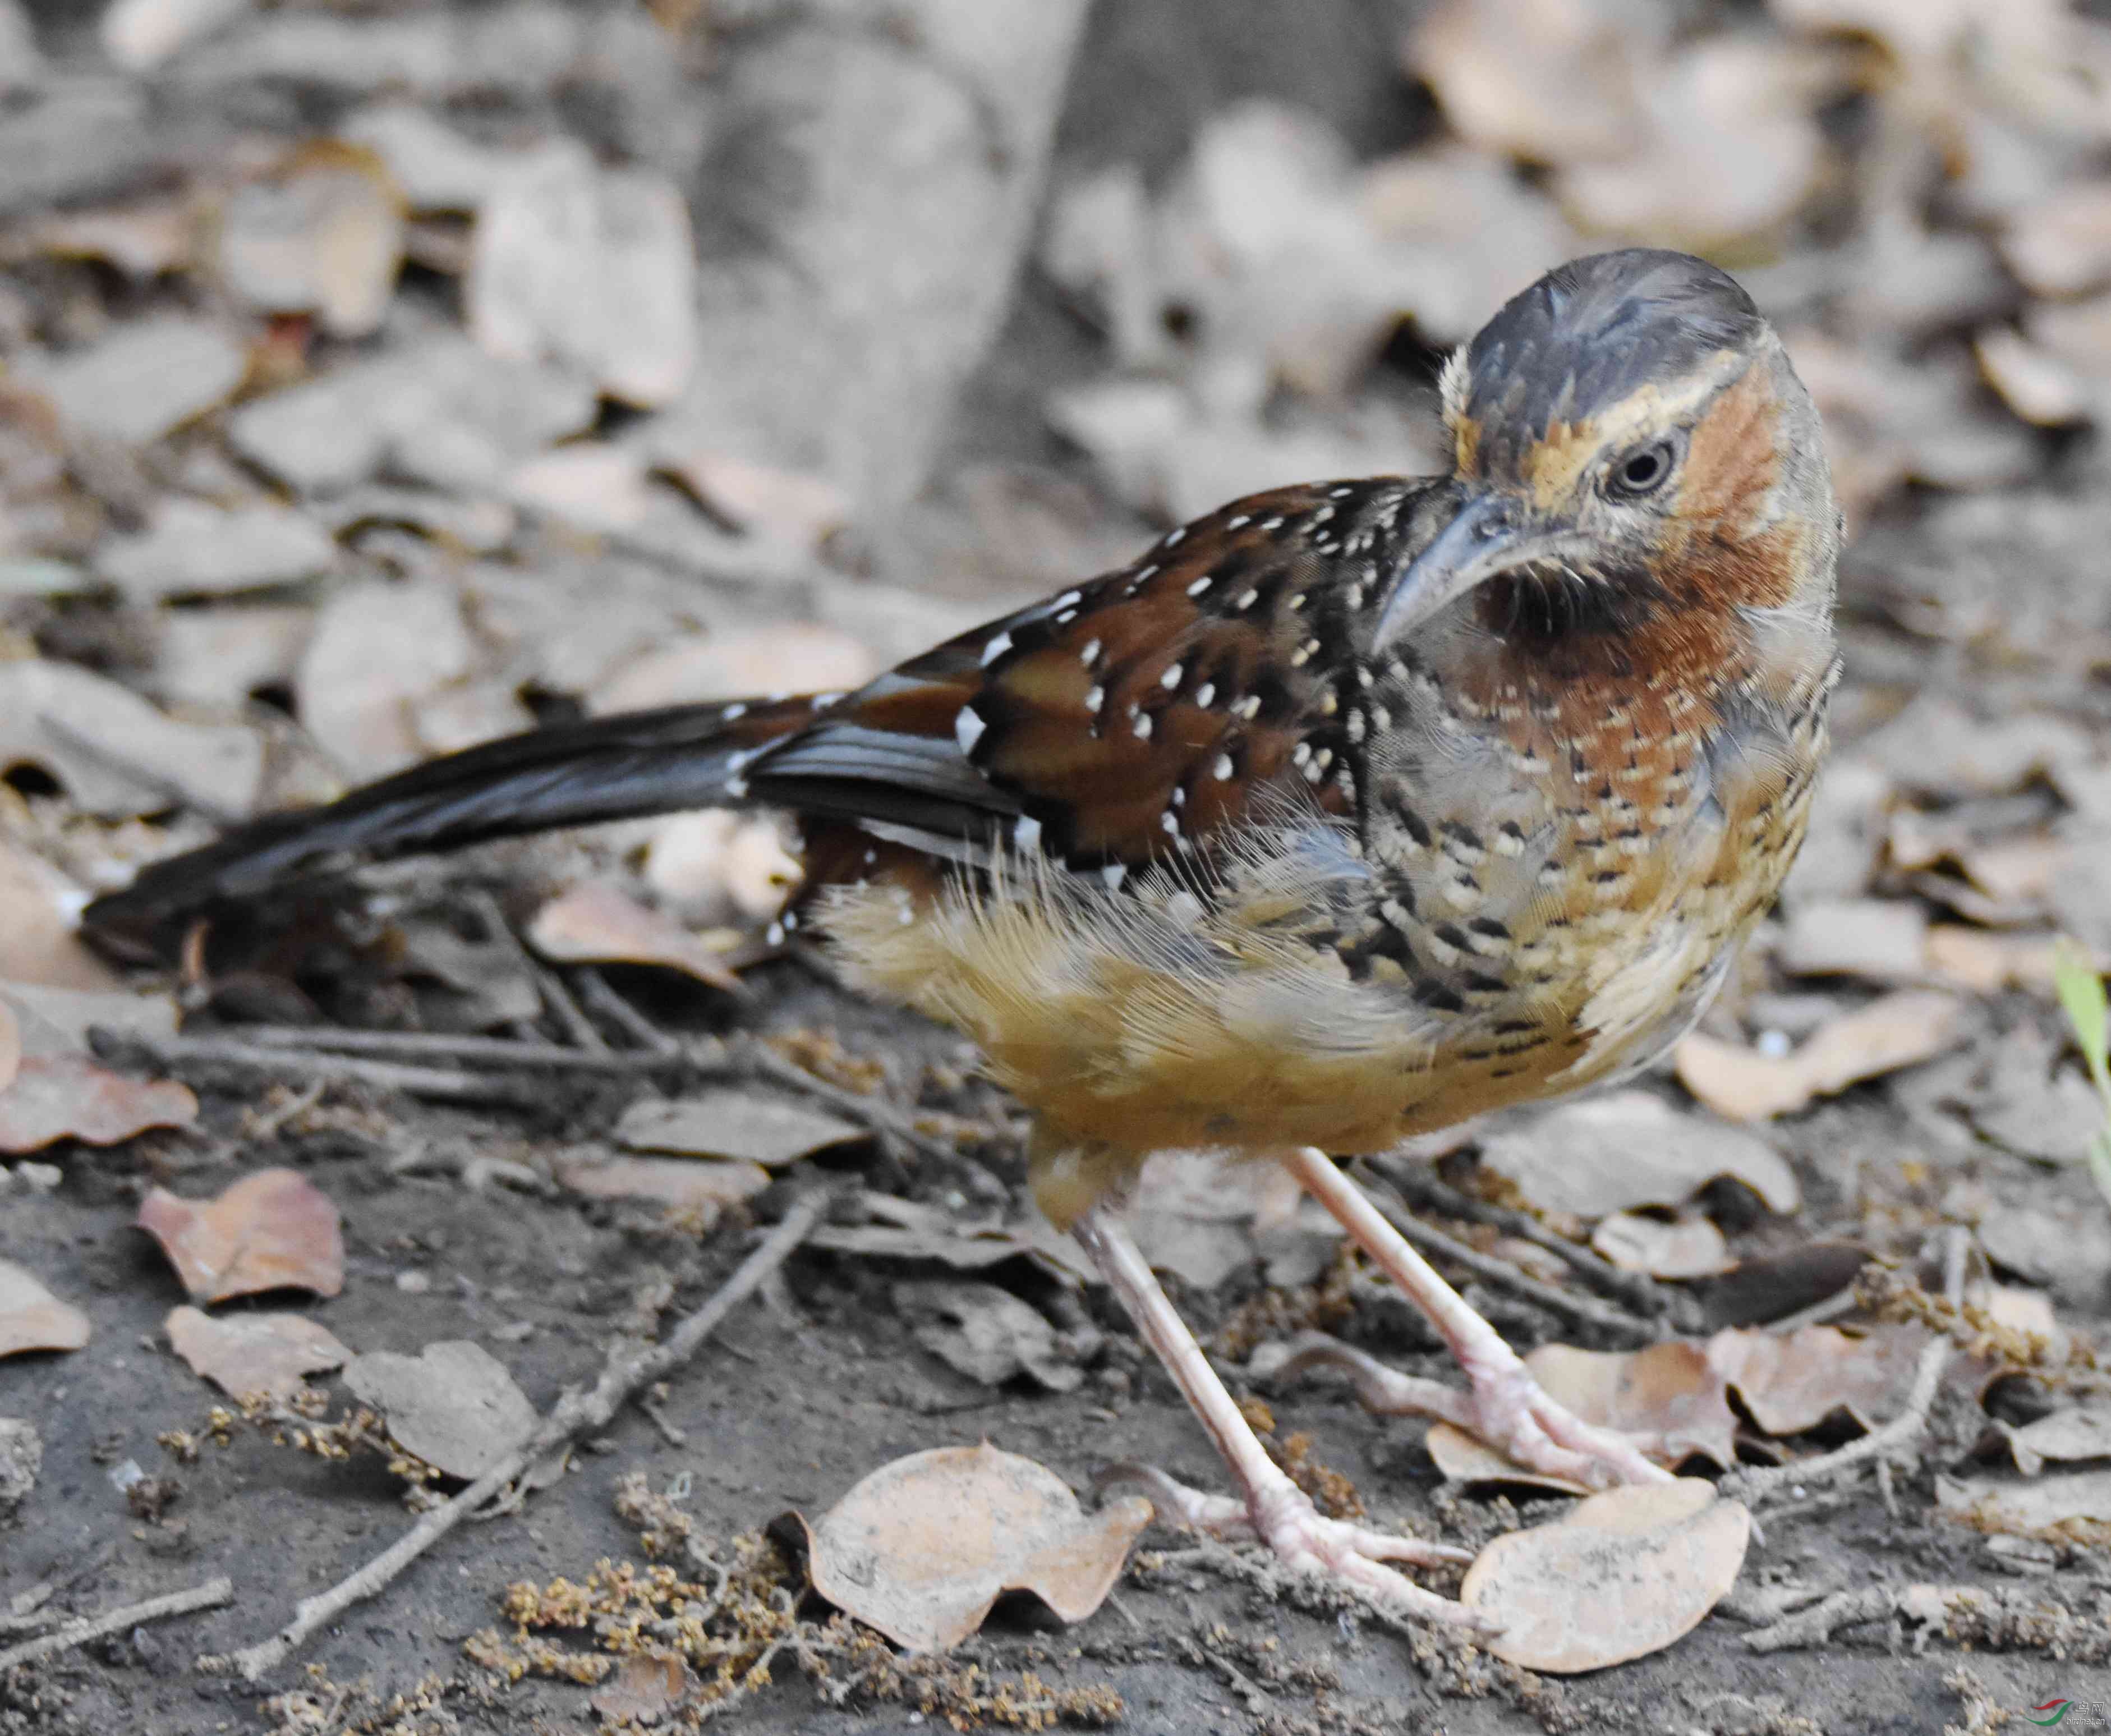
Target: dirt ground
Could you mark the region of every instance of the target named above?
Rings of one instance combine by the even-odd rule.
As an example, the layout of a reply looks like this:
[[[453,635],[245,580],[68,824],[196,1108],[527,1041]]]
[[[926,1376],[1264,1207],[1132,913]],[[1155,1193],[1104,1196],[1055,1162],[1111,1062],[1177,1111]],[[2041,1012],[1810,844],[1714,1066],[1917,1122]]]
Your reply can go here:
[[[464,1656],[515,1582],[583,1579],[601,1561],[642,1560],[638,1530],[616,1511],[620,1479],[679,1488],[697,1537],[726,1543],[795,1509],[816,1516],[876,1466],[911,1452],[985,1441],[1041,1462],[1081,1492],[1110,1463],[1147,1461],[1205,1488],[1221,1482],[1205,1439],[1102,1291],[1064,1292],[1024,1257],[978,1274],[1103,1335],[1074,1391],[974,1380],[928,1352],[897,1300],[902,1281],[946,1275],[935,1262],[804,1249],[643,1409],[632,1406],[517,1512],[464,1527],[258,1685],[197,1672],[194,1660],[258,1641],[409,1526],[402,1483],[373,1455],[320,1458],[239,1422],[212,1439],[214,1394],[169,1348],[163,1323],[184,1290],[134,1219],[149,1186],[200,1197],[266,1165],[297,1170],[343,1213],[347,1277],[342,1295],[302,1309],[362,1351],[473,1338],[499,1357],[538,1411],[596,1375],[657,1282],[663,1325],[708,1297],[802,1189],[870,1190],[960,1211],[970,1171],[996,1178],[1009,1216],[1024,1212],[1022,1150],[992,1091],[962,1077],[957,1039],[847,994],[783,958],[747,970],[742,1001],[646,969],[611,970],[615,989],[678,1035],[827,1034],[851,1057],[878,1063],[896,1107],[974,1121],[958,1166],[883,1157],[869,1140],[800,1163],[702,1234],[647,1201],[589,1199],[547,1179],[562,1153],[606,1141],[643,1084],[551,1082],[536,1108],[444,1107],[360,1086],[336,1086],[297,1114],[252,1078],[186,1071],[203,1106],[194,1126],[48,1152],[63,1179],[0,1194],[0,1257],[38,1274],[93,1322],[87,1349],[0,1361],[0,1416],[34,1419],[44,1443],[36,1486],[0,1532],[0,1603],[40,1586],[67,1612],[92,1613],[228,1574],[234,1600],[0,1675],[0,1731],[122,1733],[575,1732],[607,1727],[583,1685],[532,1672],[510,1684]],[[788,1658],[724,1716],[729,1729],[862,1736],[933,1728],[975,1667],[1078,1708],[1118,1695],[1117,1729],[1157,1734],[1610,1730],[1752,1736],[2015,1729],[2064,1699],[2063,1731],[2111,1721],[2111,1561],[2101,1512],[2016,1550],[1944,1513],[1938,1479],[1975,1474],[1991,1416],[2023,1420],[2049,1404],[1956,1390],[1886,1480],[1863,1473],[1765,1506],[1744,1588],[1986,1588],[2007,1610],[2050,1597],[2072,1625],[2009,1620],[1966,1643],[1904,1615],[1764,1655],[1744,1643],[1752,1624],[1722,1611],[1657,1655],[1560,1682],[1456,1655],[1348,1611],[1301,1608],[1215,1570],[1174,1531],[1153,1529],[1105,1606],[1070,1629],[1009,1601],[940,1676],[862,1688],[838,1706]],[[2054,831],[2076,859],[2101,853],[2086,775],[2111,737],[2111,587],[2103,564],[2104,464],[2089,412],[2028,433],[2028,463],[2006,493],[1950,492],[1923,454],[1855,501],[1860,541],[1845,577],[1840,754],[1890,778],[1885,798],[1990,835]],[[2019,1053],[2038,1057],[2032,1090],[2080,1083],[2054,1002],[2019,970],[1968,994],[1960,1038],[1925,1066],[1861,1084],[1760,1129],[1794,1172],[1800,1203],[1777,1216],[1729,1182],[1700,1196],[1734,1257],[1755,1263],[1827,1238],[1912,1262],[1950,1225],[1978,1225],[1997,1276],[2037,1287],[2077,1342],[2100,1344],[2111,1322],[2111,1218],[2086,1165],[2013,1132]],[[1432,96],[1401,75],[1393,43],[1414,8],[1349,0],[1305,11],[1254,1],[1101,0],[1078,47],[1052,150],[1064,175],[1128,163],[1162,189],[1210,117],[1256,95],[1305,104],[1364,160],[1429,137]],[[982,523],[956,501],[869,549],[862,579],[938,551],[923,590],[970,618],[1065,574],[1035,565],[1137,544],[1178,497],[1120,487],[1042,416],[1050,395],[1101,377],[1105,347],[1070,289],[1029,266],[994,346],[962,387],[929,468],[938,481],[999,463],[1030,469],[1060,534],[983,586],[974,575]],[[1375,1420],[1330,1379],[1283,1386],[1237,1377],[1386,1523],[1478,1543],[1564,1505],[1446,1484],[1413,1425]],[[2005,937],[2104,923],[2105,881],[2001,891],[1969,842],[1914,862],[1827,867],[1835,902],[1870,897]],[[2062,719],[2091,756],[1918,784],[1887,725],[1929,698],[1963,706],[1985,729],[2012,718]],[[1709,1030],[1722,1038],[1805,1034],[1868,992],[1919,980],[1855,965],[1793,969],[1777,931]],[[136,677],[137,619],[42,605],[9,623],[34,654]],[[168,127],[296,132],[313,93],[268,80],[167,101]],[[1446,1376],[1428,1342],[1360,1290],[1331,1329],[1406,1371]],[[1251,1257],[1217,1284],[1169,1284],[1202,1334],[1264,1316],[1263,1265]],[[1525,1299],[1470,1283],[1514,1342],[1614,1345]],[[39,261],[16,274],[31,307],[93,288],[129,318],[145,294]],[[408,883],[442,905],[476,885],[509,894],[524,857],[499,852]],[[47,55],[70,68],[93,47],[70,7],[29,6]],[[547,113],[597,139],[629,124],[589,93],[552,98]],[[1403,395],[1425,389],[1430,341],[1407,331],[1387,352],[1385,378]],[[16,779],[21,811],[48,817],[66,799],[65,779]],[[187,474],[175,457],[111,486],[133,500]],[[515,552],[577,561],[584,531]],[[1015,1696],[978,1720],[1038,1727]],[[1667,1076],[1648,1088],[1686,1116],[1693,1100]],[[1278,1320],[1314,1303],[1301,1282],[1277,1299]],[[537,1186],[479,1171],[477,1158],[502,1159]],[[743,594],[731,614],[798,615]],[[1877,810],[1860,794],[1835,844]],[[1807,1450],[1857,1432],[1836,1417]],[[255,684],[283,710],[284,680]]]

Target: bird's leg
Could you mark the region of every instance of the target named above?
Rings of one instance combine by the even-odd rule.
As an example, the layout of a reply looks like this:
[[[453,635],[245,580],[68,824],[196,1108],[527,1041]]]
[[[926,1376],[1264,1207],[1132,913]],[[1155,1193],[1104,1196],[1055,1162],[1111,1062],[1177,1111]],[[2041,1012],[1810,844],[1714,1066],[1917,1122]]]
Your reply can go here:
[[[1285,1166],[1431,1321],[1467,1377],[1470,1391],[1464,1394],[1386,1371],[1364,1359],[1353,1369],[1361,1395],[1380,1408],[1436,1415],[1487,1441],[1521,1466],[1592,1485],[1670,1480],[1670,1473],[1646,1458],[1634,1443],[1617,1433],[1586,1422],[1547,1395],[1510,1347],[1391,1226],[1362,1192],[1323,1152],[1307,1147],[1285,1155]]]
[[[1484,1631],[1488,1625],[1458,1603],[1428,1591],[1382,1563],[1388,1560],[1460,1562],[1470,1559],[1465,1552],[1325,1518],[1267,1453],[1133,1243],[1096,1207],[1077,1221],[1073,1232],[1112,1288],[1209,1434],[1244,1497],[1242,1502],[1202,1494],[1155,1470],[1130,1471],[1173,1517],[1216,1535],[1257,1537],[1290,1569],[1325,1575],[1387,1613]]]

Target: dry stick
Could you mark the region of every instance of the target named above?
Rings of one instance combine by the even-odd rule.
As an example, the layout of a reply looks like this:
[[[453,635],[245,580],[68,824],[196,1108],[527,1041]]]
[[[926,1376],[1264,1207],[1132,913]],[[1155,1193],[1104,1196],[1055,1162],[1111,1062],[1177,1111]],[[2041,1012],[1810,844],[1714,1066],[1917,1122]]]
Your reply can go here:
[[[1442,1257],[1567,1318],[1596,1326],[1640,1343],[1655,1342],[1657,1334],[1651,1323],[1588,1297],[1578,1295],[1530,1277],[1507,1261],[1482,1252],[1418,1220],[1389,1186],[1364,1184],[1364,1190],[1379,1211],[1409,1242],[1427,1255]]]
[[[592,1007],[619,1027],[643,1049],[663,1057],[679,1057],[680,1043],[654,1024],[610,985],[602,972],[592,966],[583,966],[576,974],[581,993]]]
[[[339,1055],[328,1055],[216,1038],[169,1038],[149,1039],[129,1033],[93,1032],[90,1038],[98,1054],[139,1055],[165,1072],[175,1073],[196,1066],[219,1066],[280,1079],[290,1078],[370,1084],[427,1099],[532,1107],[546,1100],[547,1088],[536,1079],[497,1073],[434,1068]]]
[[[449,1531],[497,1497],[529,1467],[585,1434],[605,1428],[634,1395],[683,1364],[739,1304],[801,1243],[824,1213],[824,1196],[815,1191],[796,1202],[784,1218],[711,1297],[681,1322],[665,1342],[626,1360],[617,1346],[591,1393],[566,1392],[532,1436],[470,1486],[424,1516],[395,1543],[329,1591],[299,1602],[293,1621],[270,1638],[229,1655],[200,1656],[196,1666],[202,1673],[234,1674],[254,1683],[322,1628],[356,1602],[375,1596]]]
[[[452,1060],[466,1065],[624,1075],[665,1070],[670,1059],[656,1055],[585,1051],[540,1041],[531,1042],[483,1036],[316,1027],[242,1026],[240,1040],[275,1049],[329,1052],[412,1059]]]
[[[560,976],[531,954],[511,925],[497,900],[488,890],[479,888],[470,893],[468,901],[481,918],[493,938],[506,947],[528,975],[534,981],[547,1006],[577,1048],[592,1053],[608,1053],[611,1046],[574,1001]]]
[[[223,1575],[194,1588],[166,1594],[95,1616],[81,1618],[50,1634],[0,1652],[0,1671],[42,1659],[145,1622],[224,1605],[234,1601],[231,1579]]]
[[[1883,1619],[1896,1610],[1900,1592],[1897,1588],[1879,1586],[1838,1592],[1809,1608],[1741,1637],[1749,1649],[1762,1653],[1824,1643],[1840,1629]]]
[[[1646,1274],[1625,1271],[1591,1251],[1555,1234],[1527,1213],[1485,1202],[1450,1186],[1419,1162],[1385,1162],[1381,1170],[1414,1207],[1438,1211],[1494,1228],[1546,1250],[1568,1264],[1584,1283],[1638,1314],[1655,1318],[1672,1311],[1677,1298]]]

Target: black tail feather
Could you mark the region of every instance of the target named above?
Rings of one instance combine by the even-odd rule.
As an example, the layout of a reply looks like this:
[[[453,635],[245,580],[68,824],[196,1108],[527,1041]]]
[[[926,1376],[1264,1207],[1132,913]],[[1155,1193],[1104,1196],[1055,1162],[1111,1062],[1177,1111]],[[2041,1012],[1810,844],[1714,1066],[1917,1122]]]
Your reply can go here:
[[[275,885],[356,860],[379,860],[556,828],[639,817],[723,803],[742,792],[739,770],[760,749],[810,723],[816,709],[808,699],[798,698],[739,704],[692,705],[558,725],[480,745],[407,769],[322,807],[267,816],[202,848],[147,866],[128,888],[90,903],[81,919],[90,935],[143,936],[192,912],[252,897]]]

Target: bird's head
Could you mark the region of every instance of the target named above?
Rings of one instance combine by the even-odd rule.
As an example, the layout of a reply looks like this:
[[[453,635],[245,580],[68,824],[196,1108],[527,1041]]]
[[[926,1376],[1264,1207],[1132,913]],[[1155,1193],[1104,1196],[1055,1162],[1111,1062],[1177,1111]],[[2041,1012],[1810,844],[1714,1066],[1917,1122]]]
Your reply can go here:
[[[1491,625],[1513,636],[1570,639],[1634,629],[1652,620],[1700,610],[1829,608],[1841,529],[1815,410],[1772,328],[1732,277],[1698,259],[1671,252],[1632,248],[1576,260],[1550,272],[1507,303],[1448,364],[1442,379],[1443,412],[1455,443],[1455,511],[1440,534],[1403,568],[1378,625],[1383,643],[1471,595]]]

